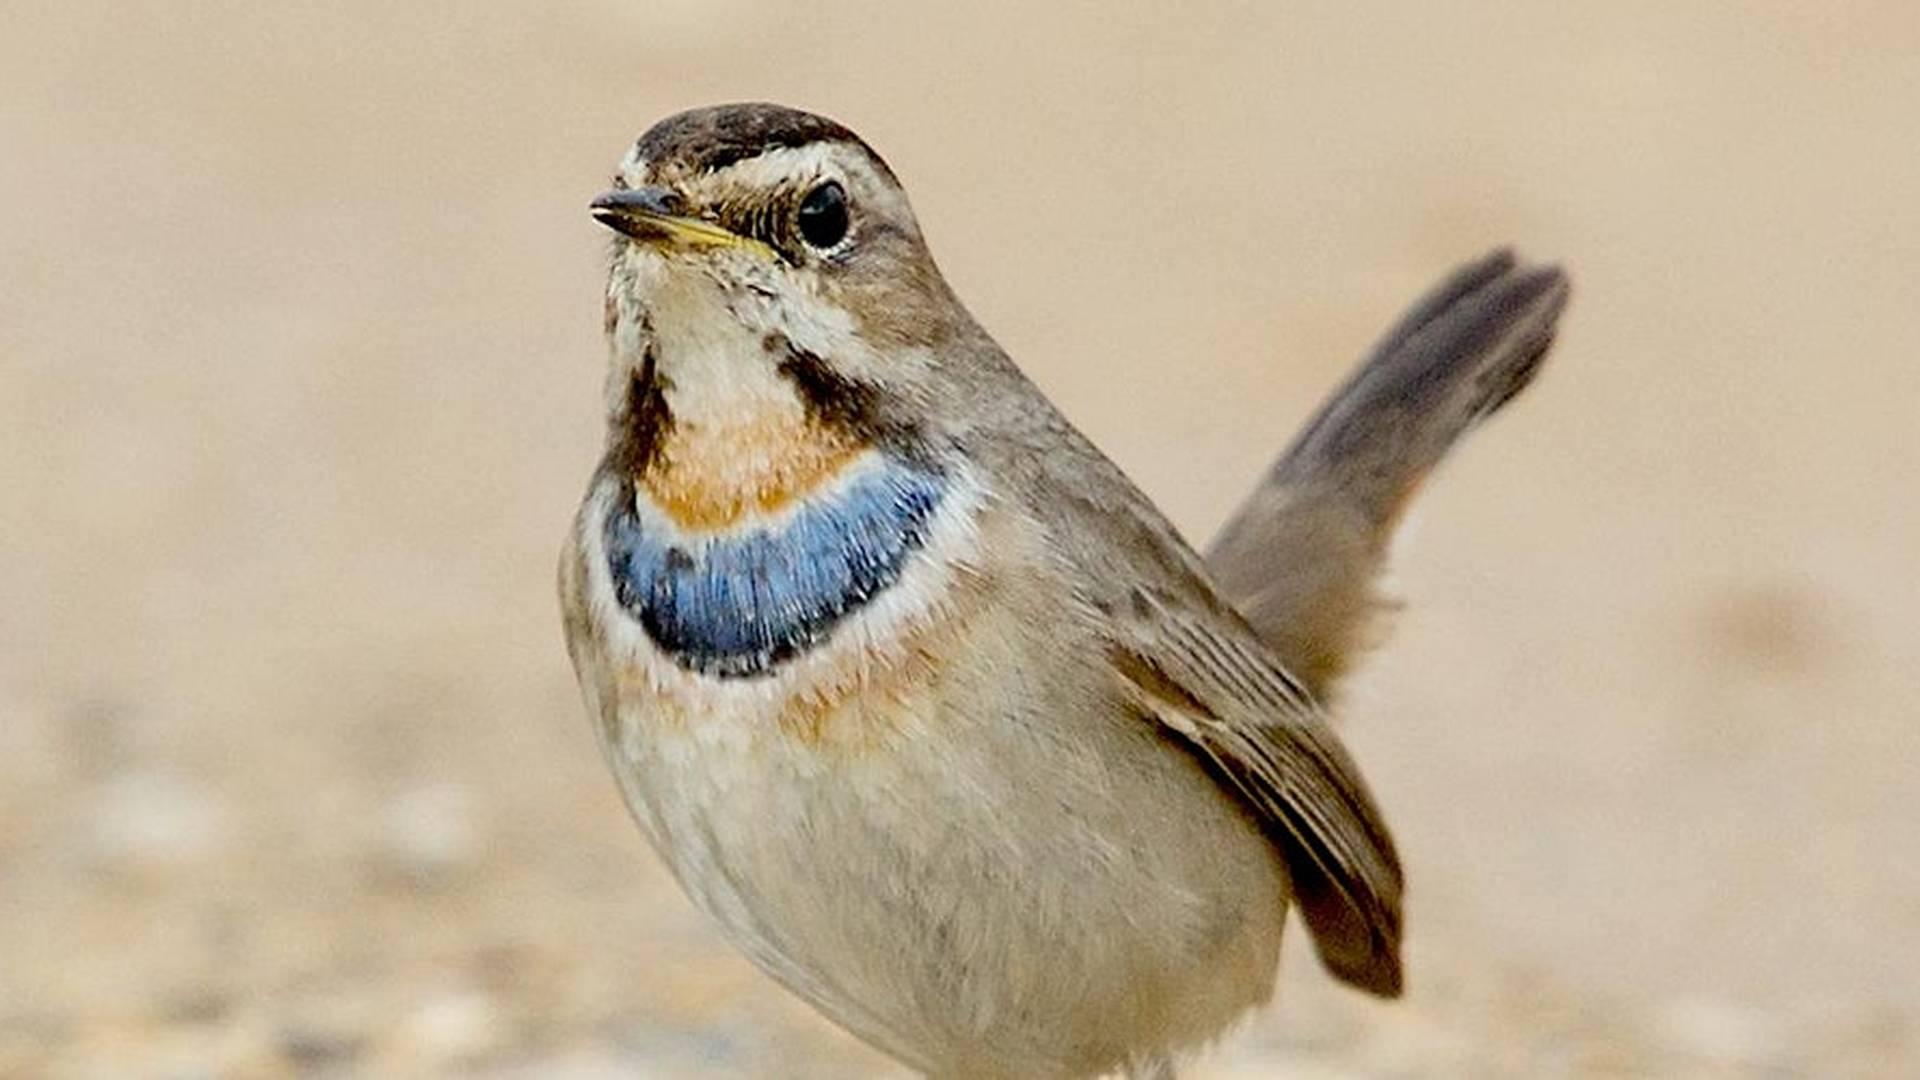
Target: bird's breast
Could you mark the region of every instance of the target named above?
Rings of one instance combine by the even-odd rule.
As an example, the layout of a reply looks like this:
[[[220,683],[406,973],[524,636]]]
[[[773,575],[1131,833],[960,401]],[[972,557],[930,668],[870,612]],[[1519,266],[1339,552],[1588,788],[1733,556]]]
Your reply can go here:
[[[639,624],[658,652],[690,671],[723,680],[764,676],[826,641],[844,622],[894,589],[911,562],[922,556],[954,481],[942,467],[821,433],[803,433],[815,437],[733,438],[724,453],[699,454],[685,442],[667,445],[655,463],[611,500],[601,534],[610,585],[621,609]]]

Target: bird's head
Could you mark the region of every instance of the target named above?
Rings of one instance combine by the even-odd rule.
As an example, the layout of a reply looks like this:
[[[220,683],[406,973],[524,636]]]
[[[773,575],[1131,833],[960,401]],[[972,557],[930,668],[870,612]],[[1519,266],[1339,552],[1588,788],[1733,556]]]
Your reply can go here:
[[[734,104],[695,109],[663,120],[641,136],[620,164],[611,189],[590,203],[594,218],[616,232],[607,297],[607,323],[616,356],[636,365],[648,350],[669,383],[722,375],[750,385],[753,373],[736,369],[751,362],[751,343],[777,362],[787,346],[823,363],[842,379],[875,386],[912,379],[943,343],[973,327],[927,250],[904,191],[887,164],[854,133],[823,117],[771,104]],[[692,364],[711,369],[697,376],[686,370]]]

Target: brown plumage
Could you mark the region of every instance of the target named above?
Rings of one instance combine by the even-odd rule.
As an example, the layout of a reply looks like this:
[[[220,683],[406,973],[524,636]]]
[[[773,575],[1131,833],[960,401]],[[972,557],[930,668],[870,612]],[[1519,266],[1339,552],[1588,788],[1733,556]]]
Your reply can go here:
[[[1403,876],[1382,812],[1320,705],[1362,635],[1381,554],[1405,498],[1465,430],[1527,383],[1566,295],[1563,277],[1496,256],[1461,272],[1405,320],[1299,438],[1203,562],[1137,488],[1040,394],[946,288],[893,172],[843,126],[778,106],[744,105],[682,113],[642,136],[593,213],[617,232],[607,293],[612,366],[607,448],[561,565],[569,645],[602,745],[636,819],[688,892],[759,966],[841,1024],[917,1069],[941,1077],[1156,1076],[1271,996],[1285,910],[1298,908],[1327,970],[1364,991],[1400,993]],[[654,472],[663,468],[727,497],[696,514]],[[754,442],[774,430],[791,445],[769,458]],[[769,468],[774,460],[808,463],[803,476]]]
[[[1218,586],[1292,672],[1323,701],[1331,700],[1337,680],[1378,633],[1377,617],[1389,606],[1373,589],[1395,528],[1413,495],[1459,439],[1530,384],[1546,355],[1569,294],[1566,278],[1556,267],[1524,267],[1507,251],[1496,252],[1456,270],[1411,308],[1304,427],[1207,548],[1207,565]]]

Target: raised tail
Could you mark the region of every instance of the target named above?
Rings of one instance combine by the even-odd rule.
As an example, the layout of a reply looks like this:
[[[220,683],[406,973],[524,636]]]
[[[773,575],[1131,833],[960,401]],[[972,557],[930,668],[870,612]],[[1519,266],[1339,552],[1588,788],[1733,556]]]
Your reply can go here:
[[[1412,495],[1462,435],[1525,389],[1540,368],[1569,295],[1569,280],[1556,266],[1524,266],[1503,249],[1457,269],[1410,309],[1296,437],[1210,545],[1206,561],[1220,588],[1296,677],[1324,700],[1358,653],[1372,643],[1374,618],[1385,606],[1373,590],[1394,530]]]

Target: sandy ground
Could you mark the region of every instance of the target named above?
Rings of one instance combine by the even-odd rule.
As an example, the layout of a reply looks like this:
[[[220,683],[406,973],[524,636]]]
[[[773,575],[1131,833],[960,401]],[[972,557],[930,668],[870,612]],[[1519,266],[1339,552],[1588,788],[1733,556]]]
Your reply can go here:
[[[1920,449],[1920,138],[1920,21],[1907,4],[1469,5],[1312,5],[945,12],[684,0],[653,6],[602,1],[525,6],[9,3],[0,44],[0,1074],[11,1076],[897,1076],[736,959],[679,896],[627,820],[588,735],[560,643],[551,566],[598,443],[600,234],[582,210],[629,139],[663,113],[717,99],[770,98],[827,110],[868,135],[904,177],[951,280],[1017,358],[1197,539],[1210,532],[1294,425],[1411,295],[1455,261],[1502,241],[1571,266],[1579,294],[1547,376],[1429,488],[1398,579],[1409,613],[1351,693],[1345,728],[1397,828],[1411,873],[1411,994],[1386,1006],[1333,987],[1296,938],[1279,1003],[1192,1071],[1194,1076],[1920,1076]]]

